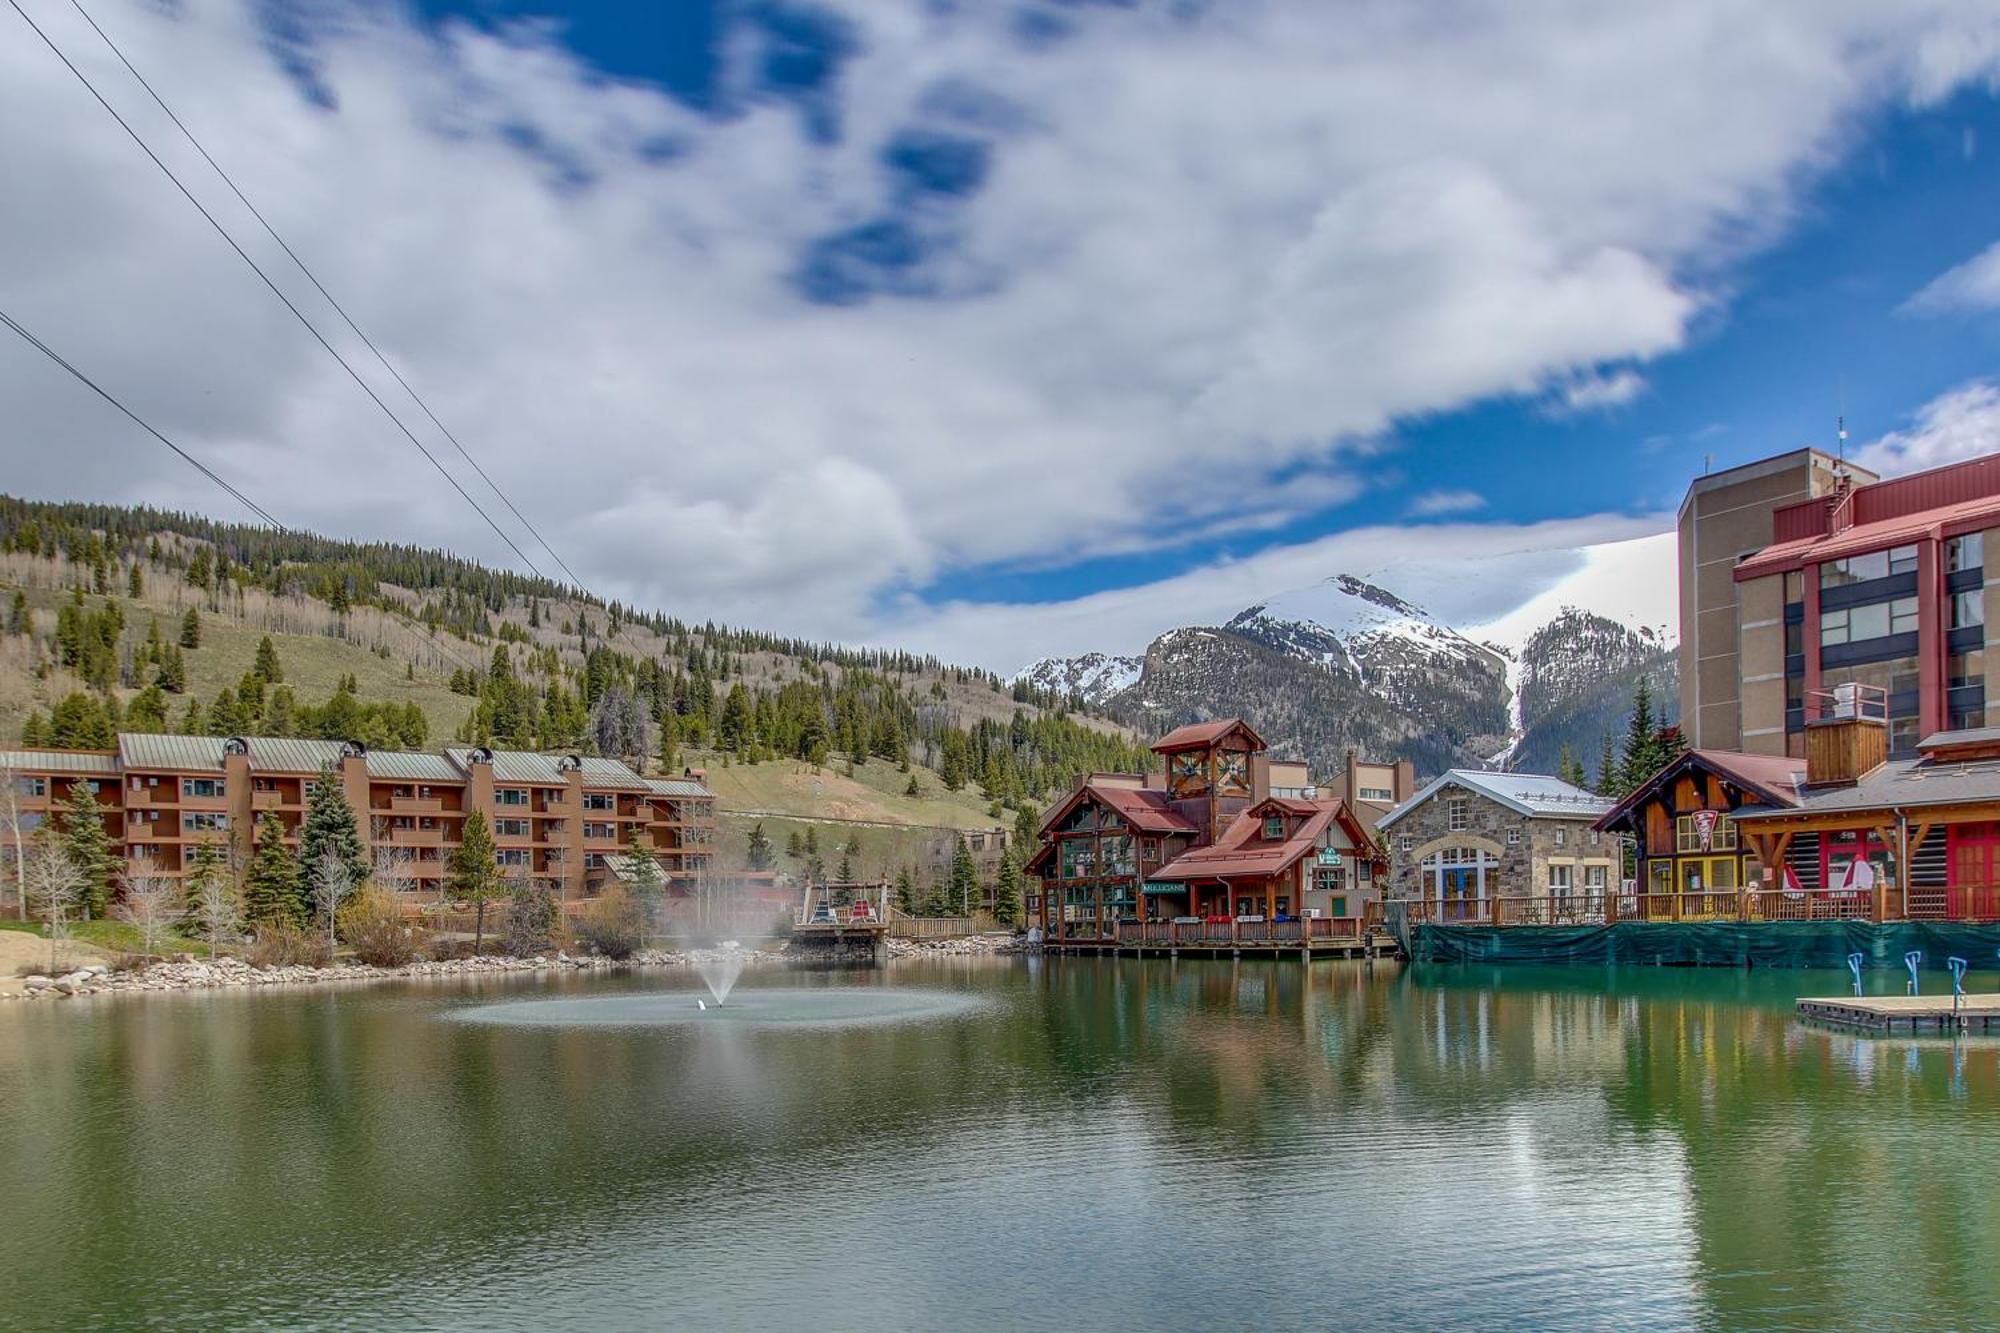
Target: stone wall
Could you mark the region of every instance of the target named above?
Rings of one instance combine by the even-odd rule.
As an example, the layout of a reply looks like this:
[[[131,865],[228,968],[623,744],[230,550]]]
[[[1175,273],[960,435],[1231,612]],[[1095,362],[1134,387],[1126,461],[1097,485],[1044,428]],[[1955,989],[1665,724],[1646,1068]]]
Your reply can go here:
[[[1428,890],[1422,864],[1430,854],[1447,847],[1478,848],[1490,857],[1484,880],[1487,897],[1547,895],[1550,865],[1572,866],[1572,893],[1584,893],[1588,866],[1604,867],[1607,888],[1617,887],[1619,851],[1615,837],[1592,834],[1590,817],[1529,817],[1477,791],[1447,786],[1385,830],[1390,852],[1389,897],[1418,899]],[[1465,802],[1466,828],[1455,831],[1450,827],[1452,802]]]

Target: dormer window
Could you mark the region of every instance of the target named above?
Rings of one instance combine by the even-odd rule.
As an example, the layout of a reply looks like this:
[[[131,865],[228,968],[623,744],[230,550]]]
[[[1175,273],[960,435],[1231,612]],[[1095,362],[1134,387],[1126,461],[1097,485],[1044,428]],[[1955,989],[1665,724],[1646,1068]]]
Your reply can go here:
[[[1283,840],[1285,833],[1285,822],[1283,816],[1279,814],[1266,815],[1264,822],[1264,839],[1272,841],[1278,841]]]

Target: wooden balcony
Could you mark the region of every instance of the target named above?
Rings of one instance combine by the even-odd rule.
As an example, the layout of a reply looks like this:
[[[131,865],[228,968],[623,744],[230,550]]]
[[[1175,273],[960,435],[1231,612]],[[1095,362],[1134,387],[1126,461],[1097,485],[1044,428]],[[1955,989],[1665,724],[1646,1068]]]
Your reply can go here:
[[[392,813],[402,815],[435,815],[444,813],[444,802],[442,797],[434,796],[428,797],[392,795],[389,800],[388,808]]]
[[[424,847],[441,847],[443,843],[443,830],[439,828],[392,828],[387,831],[387,843],[393,846]]]
[[[259,812],[281,808],[288,804],[296,805],[300,802],[287,802],[285,792],[274,790],[257,790],[252,793],[252,809]]]
[[[1882,922],[1903,920],[2000,921],[2000,886],[1985,885],[1905,889],[1887,883],[1865,891],[1795,890],[1768,888],[1489,897],[1485,899],[1415,899],[1393,904],[1409,923],[1500,927],[1612,925],[1624,920],[1653,923]]]

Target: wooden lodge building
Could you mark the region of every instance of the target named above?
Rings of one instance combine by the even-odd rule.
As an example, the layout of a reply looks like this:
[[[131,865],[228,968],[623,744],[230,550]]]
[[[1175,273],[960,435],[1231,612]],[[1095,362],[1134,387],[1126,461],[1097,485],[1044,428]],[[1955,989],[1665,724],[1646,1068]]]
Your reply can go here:
[[[1388,863],[1372,827],[1413,785],[1409,765],[1365,764],[1350,755],[1338,795],[1319,791],[1301,764],[1271,760],[1261,736],[1237,718],[1176,728],[1152,746],[1162,765],[1154,774],[1086,774],[1043,820],[1040,846],[1027,868],[1043,885],[1029,911],[1050,947],[1215,941],[1226,943],[1360,937]]]

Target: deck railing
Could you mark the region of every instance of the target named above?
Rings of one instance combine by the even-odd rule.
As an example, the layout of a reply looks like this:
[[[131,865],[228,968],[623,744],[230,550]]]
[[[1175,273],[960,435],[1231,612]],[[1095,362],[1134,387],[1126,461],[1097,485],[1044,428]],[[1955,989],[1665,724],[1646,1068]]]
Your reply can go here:
[[[1206,947],[1218,945],[1271,945],[1306,944],[1315,941],[1360,939],[1364,926],[1361,917],[1319,917],[1287,920],[1122,920],[1102,925],[1090,920],[1050,923],[1048,938],[1056,942],[1071,940],[1101,942],[1110,941],[1125,946],[1166,947]]]
[[[1668,923],[1730,922],[1735,923],[1845,921],[1874,922],[1915,921],[2000,922],[2000,884],[1936,887],[1882,884],[1867,890],[1792,890],[1764,887],[1657,892],[1615,891],[1601,896],[1592,894],[1495,896],[1482,899],[1409,899],[1395,902],[1406,922],[1496,927],[1611,924],[1621,921]]]

